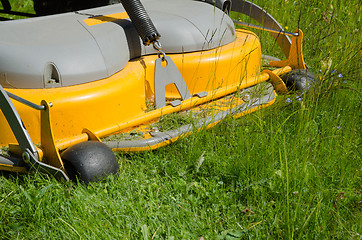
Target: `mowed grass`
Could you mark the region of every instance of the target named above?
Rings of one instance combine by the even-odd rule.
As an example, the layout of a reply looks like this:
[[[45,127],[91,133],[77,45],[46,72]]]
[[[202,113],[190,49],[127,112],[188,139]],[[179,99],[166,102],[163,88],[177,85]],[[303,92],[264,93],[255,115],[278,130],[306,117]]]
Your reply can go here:
[[[259,239],[361,239],[362,230],[361,131],[361,41],[360,2],[339,0],[321,1],[269,1],[255,0],[291,31],[299,26],[305,33],[304,48],[305,59],[311,69],[323,79],[314,90],[306,95],[295,95],[279,96],[277,102],[271,107],[239,119],[227,119],[212,129],[196,133],[162,149],[150,152],[131,154],[119,154],[120,173],[99,182],[86,185],[69,182],[59,182],[51,177],[37,173],[25,175],[16,175],[3,172],[0,178],[0,238],[7,239]],[[259,33],[264,49],[270,54],[280,52],[267,34]]]

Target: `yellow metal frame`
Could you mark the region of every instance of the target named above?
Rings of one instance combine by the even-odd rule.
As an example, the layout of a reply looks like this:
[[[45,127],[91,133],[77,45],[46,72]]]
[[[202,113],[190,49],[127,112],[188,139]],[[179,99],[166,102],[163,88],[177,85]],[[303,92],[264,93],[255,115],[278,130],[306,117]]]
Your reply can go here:
[[[268,64],[273,67],[280,67],[289,66],[293,68],[294,69],[307,69],[306,65],[305,64],[303,55],[302,50],[303,34],[302,30],[298,29],[293,33],[298,33],[298,37],[293,37],[291,46],[288,59],[280,61],[272,61]]]
[[[21,167],[8,165],[4,164],[0,164],[0,170],[7,171],[15,172],[20,173],[27,173],[28,171],[25,167]]]

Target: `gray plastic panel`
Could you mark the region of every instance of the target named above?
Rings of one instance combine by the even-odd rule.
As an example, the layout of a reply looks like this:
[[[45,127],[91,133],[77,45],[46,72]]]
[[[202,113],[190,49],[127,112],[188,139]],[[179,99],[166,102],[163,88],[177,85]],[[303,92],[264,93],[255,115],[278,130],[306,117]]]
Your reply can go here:
[[[37,18],[21,21],[13,21],[4,23],[0,23],[0,50],[1,54],[0,61],[0,72],[5,72],[6,76],[2,78],[0,84],[5,87],[24,88],[44,88],[43,76],[46,66],[51,62],[56,66],[59,71],[62,85],[67,87],[73,80],[75,84],[85,82],[96,79],[107,77],[106,69],[102,54],[99,49],[96,42],[85,28],[79,24],[75,14],[65,14],[63,15]]]
[[[131,21],[126,19],[89,26],[82,21],[92,16],[107,15],[125,11],[120,3],[109,6],[76,12],[29,19],[4,22],[0,22],[0,84],[6,88],[42,88],[68,86],[80,84],[105,78],[123,69],[129,60],[143,55],[156,53],[152,46],[147,47],[143,46]],[[163,50],[167,53],[176,53],[206,50],[230,43],[235,39],[234,25],[231,19],[219,9],[209,4],[201,2],[188,0],[142,0],[144,5],[161,36],[160,40]],[[51,75],[57,76],[56,82],[48,81]],[[49,69],[54,69],[55,73],[49,73]]]
[[[207,50],[228,44],[234,40],[236,36],[233,22],[228,16],[219,9],[211,5],[196,1],[174,0],[168,0],[164,1],[156,1],[162,3],[158,6],[147,2],[144,4],[147,10],[150,9],[149,14],[161,36],[160,41],[164,51],[167,53],[174,53],[198,51],[203,50]],[[145,47],[145,54],[154,53],[153,48],[151,47]],[[162,10],[162,14],[158,13]]]

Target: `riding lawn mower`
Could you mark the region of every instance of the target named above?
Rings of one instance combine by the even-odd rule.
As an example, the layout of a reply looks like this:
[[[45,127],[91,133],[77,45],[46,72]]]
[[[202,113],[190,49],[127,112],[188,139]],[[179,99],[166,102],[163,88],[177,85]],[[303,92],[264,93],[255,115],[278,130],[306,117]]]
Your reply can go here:
[[[19,172],[42,171],[67,180],[77,177],[85,182],[95,181],[117,172],[119,167],[114,151],[131,152],[152,150],[169,144],[196,131],[212,127],[228,116],[239,117],[269,106],[274,103],[277,96],[293,89],[304,91],[311,85],[313,74],[308,70],[303,58],[302,50],[303,32],[299,29],[289,33],[264,9],[246,0],[121,0],[120,3],[83,9],[74,3],[71,12],[66,12],[66,7],[50,11],[49,15],[17,20],[0,22],[0,170]],[[249,29],[256,29],[270,33],[285,56],[284,60],[262,54],[261,44],[257,35]],[[186,115],[193,115],[193,121],[164,131],[157,123],[167,115]],[[234,20],[229,16],[232,11],[248,16],[260,24],[256,25]],[[38,6],[43,1],[34,1],[38,15],[45,15],[46,5]],[[269,67],[262,70],[262,59],[268,61]]]

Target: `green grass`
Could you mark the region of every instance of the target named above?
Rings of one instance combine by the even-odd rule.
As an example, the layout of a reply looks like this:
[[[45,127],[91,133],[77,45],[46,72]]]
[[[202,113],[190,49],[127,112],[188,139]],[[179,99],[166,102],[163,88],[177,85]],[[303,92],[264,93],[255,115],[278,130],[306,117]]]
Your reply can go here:
[[[0,20],[5,20],[18,19],[27,18],[21,14],[23,13],[30,14],[35,14],[33,7],[33,1],[28,1],[30,0],[25,1],[21,0],[9,0],[9,2],[11,6],[11,9],[12,10],[10,11],[20,13],[16,15],[3,13],[1,11],[2,10],[4,9],[1,2],[0,1]]]
[[[314,91],[305,96],[280,96],[275,104],[271,107],[239,119],[227,119],[211,130],[198,132],[167,147],[151,152],[132,154],[118,154],[121,170],[119,174],[89,185],[59,182],[51,177],[36,173],[21,175],[4,173],[0,178],[0,238],[9,239],[198,239],[202,237],[206,239],[361,239],[362,230],[361,131],[361,42],[360,1],[331,0],[327,1],[268,1],[254,0],[262,5],[291,31],[299,26],[305,32],[304,53],[308,65],[324,79]],[[271,54],[279,50],[263,32],[260,36],[264,47]]]

